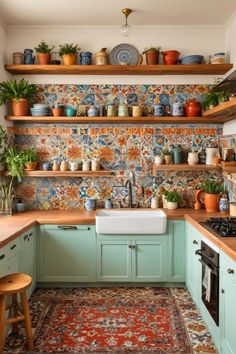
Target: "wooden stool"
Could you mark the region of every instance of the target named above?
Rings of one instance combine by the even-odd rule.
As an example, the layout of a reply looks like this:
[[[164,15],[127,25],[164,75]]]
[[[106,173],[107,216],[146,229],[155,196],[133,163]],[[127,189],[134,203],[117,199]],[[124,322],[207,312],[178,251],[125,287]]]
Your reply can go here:
[[[26,289],[31,285],[32,279],[29,275],[20,273],[14,273],[0,278],[0,353],[4,352],[3,351],[4,341],[4,332],[5,326],[9,324],[13,324],[13,328],[12,333],[18,333],[19,329],[17,323],[20,321],[24,320],[28,344],[28,350],[33,352],[33,340],[29,307],[26,293]],[[12,308],[13,308],[14,317],[7,319],[5,317],[5,311]],[[22,314],[19,310],[17,299],[18,292],[20,294],[22,306]],[[6,296],[11,294],[12,298],[12,305],[6,305]]]

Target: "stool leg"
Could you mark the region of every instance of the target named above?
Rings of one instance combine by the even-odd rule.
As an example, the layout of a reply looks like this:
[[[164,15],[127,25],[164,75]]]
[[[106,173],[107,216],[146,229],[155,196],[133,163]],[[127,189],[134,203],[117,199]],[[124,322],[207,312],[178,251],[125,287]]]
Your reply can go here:
[[[6,304],[6,300],[4,295],[0,295],[0,353],[4,352],[3,351],[5,331],[5,314]]]
[[[17,317],[18,315],[18,309],[17,294],[12,294],[12,299],[13,311],[14,317]],[[12,329],[12,333],[15,334],[17,334],[19,331],[19,327],[17,323],[13,323]]]
[[[23,312],[24,316],[25,328],[27,337],[28,345],[28,349],[29,351],[33,351],[33,340],[31,324],[31,320],[30,315],[28,302],[26,293],[25,290],[22,294],[21,292],[21,297]]]

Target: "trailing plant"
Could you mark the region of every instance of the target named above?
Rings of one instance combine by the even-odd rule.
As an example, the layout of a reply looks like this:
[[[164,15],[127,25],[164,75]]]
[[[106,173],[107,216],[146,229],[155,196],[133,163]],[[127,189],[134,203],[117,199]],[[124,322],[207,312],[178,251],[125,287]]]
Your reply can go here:
[[[24,98],[28,100],[28,101],[32,101],[34,96],[37,92],[37,86],[34,84],[29,84],[28,80],[22,79],[18,82],[15,80],[10,80],[0,83],[0,105],[6,104],[9,100],[14,99],[18,102],[21,98]]]
[[[159,51],[161,47],[147,47],[149,48],[144,48],[142,54],[144,54],[149,51]]]
[[[51,53],[52,51],[55,47],[53,46],[54,47],[49,47],[49,46],[43,39],[38,46],[34,48],[37,53]]]
[[[35,149],[27,148],[29,149],[25,149],[21,151],[21,155],[24,162],[24,164],[30,162],[37,162],[38,160],[37,151],[33,150]]]
[[[203,190],[208,194],[218,194],[222,193],[224,189],[223,190],[223,185],[220,181],[216,181],[210,180],[209,179],[205,181],[203,185]]]
[[[13,147],[9,147],[6,151],[4,159],[7,167],[7,169],[12,177],[12,179],[16,177],[18,181],[21,181],[23,175],[24,165],[24,158],[22,152],[19,151]]]
[[[182,199],[181,195],[176,191],[168,191],[168,192],[164,194],[167,201],[170,202],[174,202],[172,203],[178,202]]]
[[[71,44],[65,43],[67,44],[61,45],[59,46],[60,50],[59,48],[59,56],[63,56],[65,54],[78,54],[79,49],[80,49],[77,44],[75,46],[72,42]]]
[[[8,141],[8,136],[6,131],[0,124],[0,149],[5,147]]]
[[[164,156],[168,156],[172,155],[171,149],[170,151],[168,148],[163,148],[162,151],[162,155]]]

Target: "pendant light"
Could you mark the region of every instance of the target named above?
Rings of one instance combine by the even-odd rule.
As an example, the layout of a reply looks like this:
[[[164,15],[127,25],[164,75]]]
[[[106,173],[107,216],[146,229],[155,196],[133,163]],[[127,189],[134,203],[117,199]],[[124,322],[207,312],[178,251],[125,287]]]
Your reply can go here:
[[[128,17],[132,12],[132,10],[128,8],[124,8],[123,10],[122,8],[122,12],[125,16],[125,24],[121,26],[120,30],[122,35],[126,37],[131,33],[131,29],[130,26],[129,26],[127,21]]]

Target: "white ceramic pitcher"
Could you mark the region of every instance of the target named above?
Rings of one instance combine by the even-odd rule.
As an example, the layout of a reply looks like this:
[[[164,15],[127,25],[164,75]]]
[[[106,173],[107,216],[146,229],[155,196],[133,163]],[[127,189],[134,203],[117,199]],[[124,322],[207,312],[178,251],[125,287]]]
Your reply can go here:
[[[218,148],[208,147],[210,148],[206,148],[206,165],[212,165],[213,163],[213,157],[218,156],[220,156],[219,148]]]

